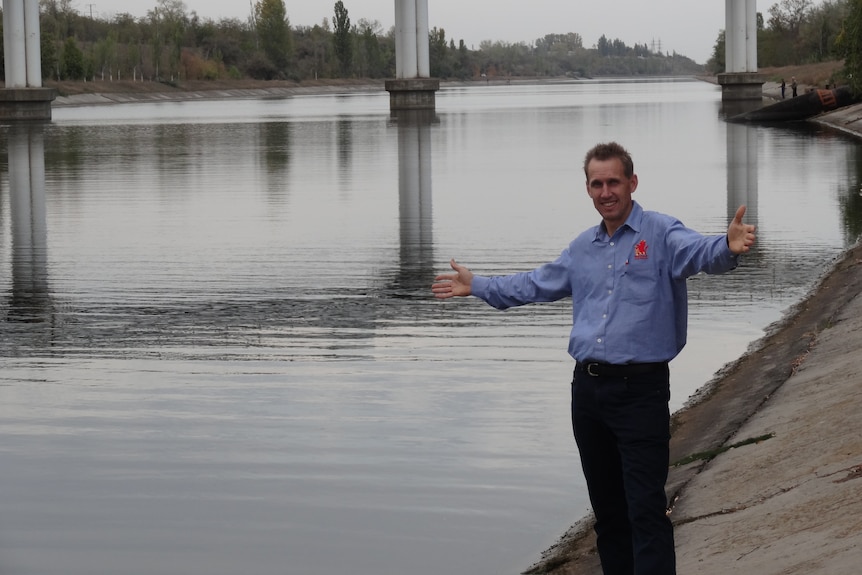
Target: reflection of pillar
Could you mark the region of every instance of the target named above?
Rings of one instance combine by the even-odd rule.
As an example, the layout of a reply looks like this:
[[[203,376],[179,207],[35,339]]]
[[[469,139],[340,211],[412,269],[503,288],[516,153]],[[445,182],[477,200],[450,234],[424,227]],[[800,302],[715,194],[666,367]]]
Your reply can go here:
[[[287,198],[290,178],[287,176],[291,159],[291,136],[292,124],[288,122],[267,122],[259,125],[259,129],[263,139],[266,185],[269,199],[273,201],[281,201]]]
[[[435,109],[435,93],[439,88],[439,80],[430,78],[430,60],[428,10],[427,0],[395,0],[396,64],[396,80],[386,80],[385,88],[390,94],[390,110],[419,109]]]
[[[744,221],[757,226],[758,183],[758,136],[756,128],[742,124],[727,123],[727,130],[727,199],[728,221],[734,216],[737,209],[740,205],[747,205]]]
[[[47,236],[45,190],[44,146],[43,135],[40,129],[12,129],[8,143],[8,154],[12,243],[12,297],[9,316],[20,321],[43,321],[50,312],[47,275]]]
[[[3,0],[3,40],[6,89],[0,90],[0,119],[50,119],[51,114],[50,104],[56,94],[55,90],[42,88],[39,7],[39,0]]]
[[[345,176],[348,172],[349,168],[352,164],[351,160],[353,144],[352,139],[352,129],[353,125],[352,121],[343,119],[337,121],[336,128],[337,132],[336,139],[339,173]]]
[[[398,281],[410,289],[426,289],[427,282],[434,269],[432,235],[431,128],[434,119],[426,114],[414,114],[402,113],[397,117],[399,161],[399,211],[400,233],[400,269]]]
[[[726,9],[725,52],[726,65],[724,74],[718,74],[718,81],[722,86],[722,100],[762,100],[762,91],[763,77],[757,73],[757,37],[756,0],[725,0]]]

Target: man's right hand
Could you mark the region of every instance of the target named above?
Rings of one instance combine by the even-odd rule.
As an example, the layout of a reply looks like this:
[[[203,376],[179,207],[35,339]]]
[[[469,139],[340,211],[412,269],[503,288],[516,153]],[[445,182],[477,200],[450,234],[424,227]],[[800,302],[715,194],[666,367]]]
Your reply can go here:
[[[467,267],[457,264],[455,260],[451,258],[450,266],[457,273],[443,274],[436,276],[434,285],[432,283],[432,291],[436,298],[443,299],[459,296],[467,296],[471,295],[471,283],[474,275]]]

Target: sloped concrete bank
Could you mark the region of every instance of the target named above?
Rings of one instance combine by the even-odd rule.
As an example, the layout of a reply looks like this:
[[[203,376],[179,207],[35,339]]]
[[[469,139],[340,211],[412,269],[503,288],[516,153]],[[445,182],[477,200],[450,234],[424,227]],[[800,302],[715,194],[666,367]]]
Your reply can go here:
[[[164,102],[228,100],[237,99],[287,98],[294,96],[370,92],[384,92],[383,82],[376,84],[284,87],[236,89],[225,89],[190,91],[153,92],[92,93],[58,96],[52,104],[56,107],[88,106],[95,105]]]

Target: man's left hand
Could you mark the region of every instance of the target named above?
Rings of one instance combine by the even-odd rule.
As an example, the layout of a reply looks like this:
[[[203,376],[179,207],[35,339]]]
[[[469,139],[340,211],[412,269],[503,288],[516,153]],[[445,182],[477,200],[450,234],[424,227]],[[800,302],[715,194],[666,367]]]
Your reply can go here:
[[[756,240],[755,229],[755,225],[743,224],[742,219],[746,211],[746,206],[742,205],[738,209],[728,228],[727,235],[727,241],[729,249],[735,254],[740,254],[748,252]]]

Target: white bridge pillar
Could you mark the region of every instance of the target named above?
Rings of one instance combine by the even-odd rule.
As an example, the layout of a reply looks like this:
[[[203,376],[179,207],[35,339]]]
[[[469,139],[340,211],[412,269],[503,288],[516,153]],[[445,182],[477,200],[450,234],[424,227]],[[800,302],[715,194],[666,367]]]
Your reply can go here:
[[[6,120],[31,119],[42,120],[51,118],[51,103],[57,94],[53,89],[42,89],[39,8],[39,0],[3,0],[3,38],[5,73],[5,89],[0,90],[0,119]]]
[[[435,106],[435,93],[439,88],[439,79],[430,78],[429,32],[428,13],[428,0],[395,0],[396,64],[396,79],[385,81],[385,88],[390,94],[390,110],[433,110]]]
[[[757,39],[756,0],[725,0],[726,10],[725,45],[726,73],[718,75],[718,81],[722,88],[722,101],[755,100],[762,100],[762,86],[765,80],[757,71]]]

